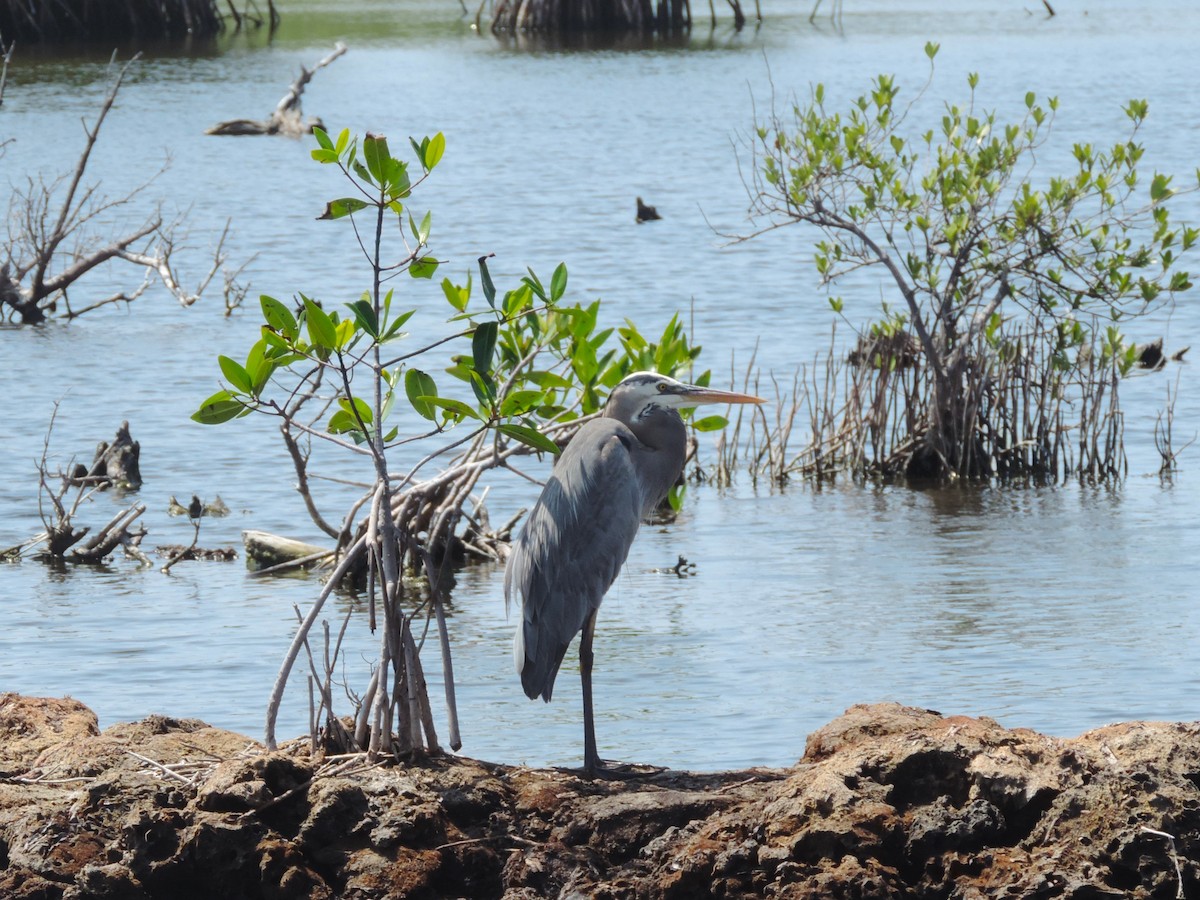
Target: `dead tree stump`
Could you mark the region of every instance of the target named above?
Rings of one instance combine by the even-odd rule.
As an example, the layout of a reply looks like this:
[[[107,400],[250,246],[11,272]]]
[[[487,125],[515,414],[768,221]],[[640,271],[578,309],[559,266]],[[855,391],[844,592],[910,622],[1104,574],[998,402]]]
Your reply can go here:
[[[98,446],[94,460],[85,477],[94,482],[105,482],[109,485],[126,490],[137,490],[142,484],[139,465],[140,455],[140,444],[131,438],[129,422],[123,421],[112,443],[101,442]]]

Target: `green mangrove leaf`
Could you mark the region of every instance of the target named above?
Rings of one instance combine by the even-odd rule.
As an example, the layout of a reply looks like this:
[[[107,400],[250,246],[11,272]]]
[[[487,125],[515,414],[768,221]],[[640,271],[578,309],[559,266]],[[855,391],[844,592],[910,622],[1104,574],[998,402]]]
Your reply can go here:
[[[433,406],[441,408],[451,415],[456,421],[465,418],[471,418],[482,421],[483,417],[470,405],[459,400],[445,397],[429,396],[421,398]]]
[[[463,312],[468,304],[471,292],[471,278],[468,273],[468,282],[465,288],[452,283],[448,277],[441,282],[443,292],[450,305],[458,312]]]
[[[335,349],[337,336],[334,324],[328,314],[310,298],[301,295],[305,310],[307,329],[310,341],[314,348],[328,350]]]
[[[377,184],[385,184],[387,179],[387,162],[391,158],[386,137],[369,133],[363,138],[362,147],[364,160],[372,181]]]
[[[435,408],[429,398],[436,397],[437,393],[436,385],[429,375],[419,369],[409,368],[405,375],[405,386],[406,394],[412,407],[421,417],[431,420],[435,418]]]
[[[555,269],[551,280],[550,299],[551,303],[557,303],[565,293],[568,279],[568,272],[565,263],[560,263]]]
[[[494,321],[488,321],[478,325],[473,333],[472,342],[473,360],[476,371],[482,374],[491,372],[498,332],[498,323]]]
[[[728,425],[728,421],[725,417],[718,415],[710,415],[694,421],[691,424],[696,430],[701,432],[716,431],[724,428]]]
[[[260,303],[265,321],[270,328],[290,341],[295,339],[298,333],[298,329],[296,319],[292,312],[286,305],[274,298],[267,295],[260,295]]]
[[[432,170],[440,161],[444,155],[446,142],[443,133],[439,132],[431,138],[427,138],[428,143],[423,142],[423,152],[422,161],[423,165],[426,170]]]
[[[347,197],[329,201],[321,215],[316,218],[320,220],[329,220],[341,218],[366,208],[369,204],[360,198]]]
[[[243,403],[237,400],[225,389],[217,392],[204,401],[199,408],[190,418],[200,424],[213,425],[224,423],[240,415],[248,409]]]
[[[360,328],[374,339],[379,339],[379,323],[372,302],[367,299],[361,299],[347,305],[355,316],[355,321]]]
[[[478,263],[481,273],[481,282],[486,301],[494,310],[495,306],[496,289],[489,273],[486,260],[491,254],[479,257]]]
[[[227,356],[221,355],[217,359],[224,378],[239,392],[248,394],[253,392],[253,381],[243,366]]]
[[[353,433],[362,434],[362,429],[352,413],[343,408],[335,411],[330,418],[326,430],[332,434],[340,434]]]
[[[348,413],[352,415],[356,415],[364,423],[368,425],[372,424],[374,420],[373,412],[370,406],[363,398],[357,397],[348,398],[342,397],[337,399],[339,406]]]
[[[551,453],[557,455],[560,451],[556,444],[536,429],[528,426],[512,423],[505,423],[497,426],[500,432],[537,450]]]
[[[428,279],[432,277],[439,265],[439,261],[432,257],[426,256],[415,260],[411,263],[408,270],[411,277]]]
[[[532,409],[541,405],[545,399],[545,392],[536,390],[517,390],[507,395],[502,402],[500,412],[504,416],[524,415]]]

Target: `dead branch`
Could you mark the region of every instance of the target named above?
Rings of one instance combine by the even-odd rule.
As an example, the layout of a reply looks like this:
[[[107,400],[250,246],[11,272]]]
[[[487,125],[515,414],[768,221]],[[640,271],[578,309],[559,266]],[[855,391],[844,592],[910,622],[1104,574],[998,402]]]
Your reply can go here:
[[[129,528],[147,510],[143,503],[137,503],[118,514],[84,545],[83,549],[74,551],[65,558],[71,562],[95,564],[101,562],[112,553],[114,549],[125,541]]]
[[[70,220],[76,214],[75,195],[83,179],[87,165],[103,124],[116,98],[118,92],[130,67],[142,55],[138,52],[120,68],[103,102],[96,120],[92,127],[84,126],[86,138],[85,145],[72,176],[60,209],[57,221],[36,260],[32,282],[31,294],[44,296],[55,290],[61,290],[62,286],[46,288],[46,273],[60,244],[66,239],[73,229],[67,227]]]
[[[314,127],[323,127],[320,118],[304,118],[301,106],[301,97],[304,89],[318,70],[327,66],[347,51],[346,45],[339,41],[332,52],[317,62],[310,70],[301,65],[301,73],[291,85],[267,120],[237,119],[222,122],[207,129],[205,134],[225,136],[273,135],[280,134],[291,137],[299,137],[311,133]]]
[[[193,304],[227,260],[224,247],[229,223],[219,240],[211,269],[192,293],[183,289],[171,259],[178,222],[164,224],[160,206],[156,206],[141,224],[115,237],[96,238],[92,232],[99,217],[136,200],[166,167],[122,196],[111,200],[100,195],[97,186],[84,183],[89,162],[102,128],[137,54],[119,68],[92,124],[84,123],[85,144],[72,172],[54,180],[31,178],[10,197],[8,226],[12,259],[0,269],[0,317],[24,324],[39,324],[55,313],[69,319],[113,303],[129,303],[144,294],[155,275],[184,307]],[[71,309],[67,290],[99,267],[114,261],[128,262],[143,270],[143,281],[136,289],[123,291],[93,302],[81,309]],[[226,272],[226,299],[240,291],[235,279]],[[64,249],[71,243],[77,248],[69,252]]]

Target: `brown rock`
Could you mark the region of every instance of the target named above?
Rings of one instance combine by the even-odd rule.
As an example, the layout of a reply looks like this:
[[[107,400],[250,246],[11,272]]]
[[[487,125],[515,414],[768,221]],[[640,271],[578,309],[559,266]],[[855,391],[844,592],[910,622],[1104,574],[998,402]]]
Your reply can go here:
[[[696,898],[851,898],[1168,897],[1200,894],[1200,723],[1123,723],[1064,740],[976,719],[887,704],[855,707],[809,737],[804,758],[791,769],[706,774],[669,772],[628,782],[589,781],[569,773],[490,765],[463,758],[437,758],[389,768],[348,762],[319,766],[298,750],[268,754],[249,740],[197,722],[156,717],[96,733],[94,716],[73,701],[43,701],[6,695],[0,698],[0,734],[13,736],[0,786],[0,897],[22,900],[105,897],[187,900],[220,896],[270,900],[353,898]]]
[[[38,756],[49,747],[94,736],[99,733],[97,716],[79,701],[69,698],[31,698],[12,693],[2,693],[0,697],[0,777],[10,777],[23,774],[34,764]]]

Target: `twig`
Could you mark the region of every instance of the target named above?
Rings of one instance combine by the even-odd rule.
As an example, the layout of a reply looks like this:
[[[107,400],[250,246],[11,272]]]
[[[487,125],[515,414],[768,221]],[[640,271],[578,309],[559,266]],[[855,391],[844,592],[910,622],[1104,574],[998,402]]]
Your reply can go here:
[[[341,579],[358,560],[366,548],[366,540],[361,538],[347,550],[345,556],[332,574],[303,621],[295,636],[282,664],[271,693],[268,708],[264,742],[269,750],[277,749],[275,729],[279,708],[291,669],[308,633],[318,616],[322,607]]]
[[[249,578],[257,578],[289,571],[306,566],[311,563],[328,559],[336,555],[336,550],[327,550],[283,562],[247,573]]]
[[[190,786],[194,784],[194,780],[180,774],[168,766],[126,748],[125,753],[160,771],[166,775],[176,779]]]
[[[1142,826],[1141,832],[1163,838],[1167,841],[1169,858],[1173,865],[1177,880],[1176,900],[1185,900],[1185,895],[1183,883],[1183,875],[1177,852],[1175,837],[1166,832]]]
[[[341,776],[356,775],[388,764],[387,760],[372,762],[365,762],[366,754],[352,754],[350,758],[334,766],[320,769],[308,779],[254,809],[248,810],[239,815],[238,820],[245,820],[277,805],[306,790],[319,779]]]
[[[198,541],[201,520],[198,516],[193,522],[194,528],[194,535],[191,544],[182,550],[167,562],[160,571],[164,574],[169,574],[170,569],[179,561],[189,556],[196,546]]]

